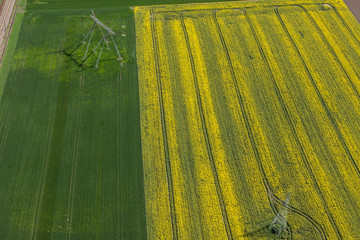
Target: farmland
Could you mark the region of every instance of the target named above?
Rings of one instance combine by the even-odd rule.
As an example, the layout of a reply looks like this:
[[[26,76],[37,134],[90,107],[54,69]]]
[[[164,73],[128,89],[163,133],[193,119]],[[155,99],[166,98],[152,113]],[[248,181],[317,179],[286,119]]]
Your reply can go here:
[[[27,8],[31,10],[59,9],[65,9],[88,8],[104,8],[124,6],[142,6],[149,5],[172,4],[191,3],[212,2],[219,2],[219,0],[104,0],[100,1],[96,0],[85,0],[87,1],[79,0],[48,0],[44,1],[40,0],[28,0],[28,4]],[[229,0],[232,1],[238,1],[236,0]]]
[[[267,228],[281,206],[286,194],[291,191],[289,230],[286,237],[297,239],[360,239],[360,224],[358,220],[360,205],[360,195],[358,189],[360,183],[359,156],[360,124],[360,74],[359,25],[344,4],[338,1],[304,0],[298,1],[244,2],[165,6],[135,7],[137,46],[137,59],[139,71],[140,110],[147,227],[148,239],[206,239],[273,238]]]
[[[31,11],[20,14],[22,22],[17,19],[14,29],[16,35],[10,39],[1,74],[2,97],[0,104],[0,212],[0,239],[146,239],[143,188],[143,177],[140,139],[138,85],[137,81],[135,51],[135,33],[133,13],[129,8],[109,8],[95,11],[99,17],[117,33],[116,42],[124,59],[123,64],[116,60],[116,54],[105,49],[97,70],[93,66],[99,50],[86,62],[82,70],[76,62],[82,59],[86,45],[81,46],[78,51],[71,55],[66,55],[63,50],[71,51],[84,37],[93,24],[89,16],[91,9]],[[97,44],[95,40],[101,38],[98,31],[93,37],[92,49]]]

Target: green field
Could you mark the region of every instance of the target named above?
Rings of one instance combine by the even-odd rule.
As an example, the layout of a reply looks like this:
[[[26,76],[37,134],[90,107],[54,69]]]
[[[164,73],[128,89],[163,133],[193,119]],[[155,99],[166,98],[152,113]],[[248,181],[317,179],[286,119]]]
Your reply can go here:
[[[139,108],[133,13],[129,8],[115,8],[106,10],[96,10],[97,15],[116,32],[126,33],[126,37],[115,39],[126,61],[122,67],[113,52],[105,50],[97,70],[92,67],[95,57],[90,58],[86,70],[80,69],[71,58],[62,52],[63,48],[71,49],[81,40],[92,24],[89,10],[65,11],[31,11],[19,16],[23,23],[17,22],[14,27],[14,34],[19,33],[18,40],[15,48],[16,37],[11,39],[9,51],[6,56],[2,70],[1,80],[4,88],[0,105],[0,213],[0,239],[142,239],[146,238],[139,121]],[[80,57],[84,52],[83,45],[72,58]],[[120,29],[121,24],[127,26]],[[94,39],[99,37],[94,34]]]
[[[195,3],[208,2],[222,2],[219,0],[149,0],[132,0],[134,1],[126,0],[104,0],[100,1],[96,0],[85,0],[87,1],[79,0],[43,0],[45,1],[39,0],[28,0],[28,4],[27,8],[30,9],[42,10],[43,9],[63,9],[86,8],[103,8],[107,7],[130,6],[142,6],[149,5],[172,4]],[[235,0],[226,0],[229,1],[237,1]]]
[[[359,25],[342,2],[337,0],[268,0],[179,5],[191,2],[214,2],[218,0],[103,0],[17,0],[21,3],[0,70],[0,240],[37,239],[41,240],[56,239],[75,240],[102,239],[272,239],[277,237],[267,228],[280,208],[287,193],[291,192],[288,227],[282,239],[359,239],[360,194],[357,189],[360,183],[359,161],[360,115]],[[92,9],[102,21],[116,33],[115,41],[123,58],[120,63],[112,45],[109,51],[105,46],[98,68],[94,68],[100,48],[80,67],[87,45],[79,44],[94,23],[89,16]],[[95,31],[89,50],[93,49],[101,38],[101,32]],[[128,7],[160,4],[175,4],[162,6]]]

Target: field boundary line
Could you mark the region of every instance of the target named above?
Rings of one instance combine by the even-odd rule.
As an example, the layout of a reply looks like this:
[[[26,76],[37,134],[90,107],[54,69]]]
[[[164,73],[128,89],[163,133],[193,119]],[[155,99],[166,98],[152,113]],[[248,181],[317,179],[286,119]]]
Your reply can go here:
[[[327,204],[325,198],[322,193],[319,185],[312,170],[310,163],[297,134],[296,130],[290,117],[290,113],[289,112],[282,96],[274,75],[273,74],[270,64],[261,45],[260,41],[257,35],[253,25],[245,9],[242,9],[243,12],[249,24],[254,37],[258,46],[258,49],[265,63],[269,73],[277,96],[282,108],[285,118],[287,121],[294,139],[302,157],[303,162],[307,170],[315,188],[317,192],[323,203],[324,208],[335,231],[339,239],[343,239],[337,225],[336,224],[334,218],[331,213]]]
[[[225,226],[228,239],[233,239],[232,233],[229,221],[222,191],[220,183],[212,150],[211,144],[209,139],[210,139],[203,109],[200,90],[198,82],[195,64],[193,57],[189,38],[188,34],[184,20],[184,16],[183,16],[186,11],[180,11],[180,19],[185,39],[187,47],[189,59],[191,66],[193,77],[194,84],[196,92],[198,109],[199,110],[203,133],[207,148],[207,150],[214,180],[216,190],[218,197],[219,204],[221,209],[223,220]]]
[[[173,179],[172,175],[170,158],[167,134],[167,129],[165,112],[164,108],[165,108],[163,99],[162,90],[162,85],[160,68],[159,64],[159,49],[157,43],[157,38],[155,24],[155,15],[151,7],[150,12],[152,39],[153,46],[154,50],[154,56],[156,72],[156,76],[158,89],[159,98],[158,96],[160,110],[161,126],[163,135],[163,139],[165,159],[165,163],[167,179],[168,187],[169,200],[171,220],[172,227],[173,239],[178,239],[178,232],[176,214],[176,210],[174,193],[173,186]]]

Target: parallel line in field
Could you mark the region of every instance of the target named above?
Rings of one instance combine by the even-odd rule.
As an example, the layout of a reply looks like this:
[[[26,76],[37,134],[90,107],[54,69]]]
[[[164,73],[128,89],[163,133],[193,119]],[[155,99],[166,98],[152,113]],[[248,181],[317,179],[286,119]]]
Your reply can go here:
[[[77,158],[79,142],[78,138],[79,138],[80,125],[81,115],[81,110],[82,92],[83,76],[74,71],[67,65],[65,61],[63,63],[71,73],[75,74],[78,78],[80,87],[79,88],[79,100],[76,119],[76,126],[74,140],[74,148],[72,156],[73,162],[71,169],[71,173],[69,190],[68,207],[66,217],[66,221],[65,240],[70,239],[71,231],[72,220],[73,208],[73,201],[75,188],[75,184],[77,171]]]
[[[16,71],[13,78],[8,78],[6,83],[10,85],[8,93],[10,97],[4,101],[1,101],[6,103],[3,114],[1,118],[0,129],[4,131],[1,137],[0,148],[0,163],[4,152],[4,146],[9,132],[13,111],[11,111],[14,104],[14,99],[16,98],[18,90],[21,80],[21,76],[26,62],[26,58],[18,57],[17,62],[20,67],[20,69]],[[36,18],[33,18],[31,22],[25,37],[24,45],[25,45],[22,56],[27,56],[26,53],[28,50],[30,35],[31,35]],[[2,95],[2,98],[6,97],[6,93]]]
[[[23,68],[26,66],[25,62],[21,68],[21,73],[18,78],[19,80],[17,86],[17,88],[20,88],[21,83],[20,85],[22,74]],[[12,116],[13,112],[15,112],[12,105],[8,108],[10,117],[9,121],[12,122]],[[25,167],[28,166],[28,161],[24,161],[26,162],[22,162],[21,167],[21,168],[18,173],[24,172],[21,170],[24,170]],[[22,181],[23,183],[21,187],[21,195],[23,194],[24,190],[26,187],[26,183]],[[35,49],[33,49],[31,54],[28,55],[33,56],[34,56]],[[13,98],[16,99],[18,98],[18,95],[13,95]],[[28,41],[26,44],[26,49],[30,45]],[[21,224],[24,224],[25,219],[23,217]],[[36,202],[34,206],[36,210],[37,204]],[[10,123],[8,127],[8,132],[10,128]],[[30,33],[30,35],[31,35],[33,28]],[[35,21],[37,19],[34,19],[34,23]],[[52,57],[51,59],[53,59]],[[26,54],[26,51],[25,52]],[[16,109],[16,106],[15,107]],[[31,163],[30,164],[31,166]]]
[[[271,200],[270,193],[272,192],[267,178],[265,174],[263,166],[261,162],[261,158],[251,129],[251,125],[249,119],[249,117],[246,111],[244,102],[243,97],[239,89],[238,82],[235,73],[233,65],[229,52],[228,47],[225,40],[220,26],[218,20],[216,13],[217,9],[212,12],[213,19],[215,23],[217,32],[221,41],[227,60],[228,67],[231,74],[233,84],[234,84],[238,102],[241,110],[247,132],[248,137],[250,141],[260,172],[262,180],[265,186],[269,202],[274,213],[278,213],[276,207]]]
[[[69,193],[69,197],[68,202],[66,231],[65,236],[65,240],[69,240],[71,237],[71,231],[73,218],[74,204],[74,199],[76,184],[76,180],[78,161],[79,146],[80,138],[81,125],[82,109],[83,88],[84,82],[84,76],[80,76],[79,79],[79,101],[77,110],[76,127],[74,139],[74,148],[73,155],[72,159],[73,159],[72,169],[70,182]]]
[[[321,37],[322,40],[330,51],[333,56],[335,60],[335,62],[337,62],[341,69],[348,79],[350,83],[351,87],[356,95],[358,99],[360,99],[360,95],[356,87],[355,86],[354,81],[350,76],[346,70],[344,66],[337,55],[335,51],[331,45],[323,32],[319,26],[310,14],[306,8],[300,5],[294,5],[297,7],[301,8],[306,14]],[[358,172],[359,174],[360,172],[357,166],[353,160],[353,162],[354,166]]]
[[[169,150],[167,134],[167,129],[164,102],[162,92],[162,83],[160,69],[159,50],[157,42],[157,38],[155,24],[155,15],[153,12],[153,8],[151,8],[150,11],[151,24],[152,40],[154,51],[155,66],[157,83],[158,87],[160,113],[161,121],[161,126],[163,135],[163,139],[165,159],[166,174],[167,178],[169,199],[171,220],[172,227],[173,239],[178,239],[178,231],[177,226],[176,211],[173,182]]]
[[[278,11],[278,8],[275,8],[274,10],[281,24],[288,36],[301,60],[303,65],[317,95],[326,114],[332,125],[334,130],[337,135],[340,142],[349,158],[352,165],[358,177],[360,177],[360,171],[347,144],[338,124],[334,117],[332,116],[331,112],[318,87],[299,49],[289,31],[285,23],[281,17],[281,15]],[[350,78],[347,74],[342,64],[336,55],[330,44],[315,21],[310,15],[304,7],[298,6],[305,12],[310,19],[312,23],[322,37],[323,41],[331,51],[334,56],[344,72],[350,81],[353,87],[355,88]]]
[[[244,8],[243,12],[251,28],[254,37],[257,43],[258,47],[263,59],[266,64],[267,68],[272,80],[276,94],[280,103],[282,107],[283,112],[288,123],[292,134],[297,146],[300,151],[303,161],[315,188],[319,195],[323,203],[325,210],[334,229],[339,238],[342,238],[337,226],[327,204],[325,198],[322,194],[320,187],[317,181],[313,172],[307,156],[300,141],[290,116],[289,110],[288,110],[277,83],[270,66],[270,64],[266,57],[265,53],[257,36],[256,32],[252,23]]]
[[[26,59],[22,56],[27,56],[29,39],[32,32],[33,24],[35,19],[31,19],[30,23],[24,32],[25,32],[23,39],[19,39],[18,45],[22,47],[20,56],[23,57],[18,57],[14,63],[13,68],[17,70],[15,71],[11,68],[5,84],[4,89],[4,93],[1,97],[1,105],[0,126],[0,137],[1,135],[0,144],[0,162],[4,165],[3,161],[7,159],[3,159],[4,149],[6,140],[9,133],[10,125],[12,117],[13,111],[11,111],[15,99],[18,93],[18,89],[20,84],[20,77],[22,74]],[[9,187],[14,189],[17,185],[17,181],[12,181],[14,182],[9,182]],[[19,52],[21,51],[15,51],[14,56]],[[8,195],[7,199],[12,199]],[[31,13],[29,17],[30,19]]]
[[[120,130],[122,126],[121,107],[121,99],[120,97],[120,102],[116,103],[118,104],[117,112],[118,110],[117,116],[118,116],[117,137],[117,144],[118,164],[118,169],[117,180],[118,186],[117,190],[118,206],[118,239],[125,239],[123,238],[124,218],[124,214],[121,214],[124,208],[124,204],[121,198],[120,189],[123,183],[123,174],[121,174],[121,172],[123,168],[123,164],[122,160],[120,153],[120,149],[121,145],[120,140]],[[122,82],[122,71],[120,68],[118,75],[117,81],[116,81],[118,85],[118,91],[121,92]]]
[[[55,109],[55,105],[52,110],[51,118],[48,123],[47,132],[48,139],[45,146],[44,157],[41,170],[41,177],[38,189],[37,198],[36,196],[35,212],[33,220],[33,225],[32,230],[31,239],[37,239],[37,234],[39,230],[40,225],[38,224],[40,216],[41,216],[40,212],[42,211],[42,205],[44,194],[45,183],[47,176],[47,172],[49,157],[49,147],[51,143],[52,134],[54,125]],[[55,93],[58,87],[58,84],[55,85],[52,103],[56,104],[56,100],[57,96]],[[56,65],[58,66],[59,62],[61,62],[61,57],[57,53],[57,58]],[[61,67],[57,69],[55,75],[55,80],[61,71]],[[54,53],[51,59],[50,66],[49,75],[52,68]],[[62,39],[58,51],[60,50],[64,43],[64,39]],[[63,33],[65,30],[67,25],[67,21],[64,26]],[[54,45],[53,50],[57,42],[57,39],[54,40]]]
[[[184,20],[184,10],[180,14],[180,19],[185,39],[192,71],[193,79],[196,92],[197,101],[198,109],[199,110],[203,133],[205,140],[208,154],[211,168],[214,180],[216,190],[222,214],[223,220],[225,226],[228,239],[232,239],[233,238],[227,212],[221,187],[218,175],[214,158],[211,145],[209,138],[208,128],[206,122],[205,115],[203,109],[203,104],[201,99],[201,95],[198,81],[196,73],[196,69],[193,57],[188,34]]]
[[[193,212],[191,221],[187,222],[187,225],[192,226],[201,226],[201,221],[199,218],[201,215],[199,206],[201,205],[201,194],[197,191],[193,191],[191,190],[199,188],[199,182],[195,172],[192,170],[196,168],[196,161],[187,161],[180,163],[183,164],[184,162],[184,171],[187,171],[187,176],[189,177],[191,184],[189,183],[186,187],[185,191],[189,191],[196,196],[191,198],[188,203],[188,209],[191,214]],[[186,137],[183,138],[184,133],[182,129],[192,129],[188,121],[181,121],[184,126],[180,127],[176,127],[175,131],[179,139],[183,137],[182,141],[190,141],[191,136],[186,133]],[[182,89],[186,88],[184,83],[177,83],[172,85],[172,87],[178,84],[179,89],[172,89],[174,99],[182,99],[184,102],[186,98],[186,93]],[[171,23],[167,24],[165,23],[164,31],[163,32],[164,36],[170,36],[169,39],[166,39],[166,43],[167,42],[175,43],[178,36],[172,35]],[[196,235],[199,239],[204,239],[204,228],[197,229],[197,227],[192,227],[190,231],[193,237]],[[184,115],[183,114],[187,115],[188,113],[179,112],[175,110],[174,112],[176,120]],[[177,66],[180,64],[177,57],[176,59],[175,57],[176,63],[171,63]],[[172,51],[168,49],[169,46],[166,46],[168,55]],[[173,15],[177,16],[180,14],[174,11]],[[170,81],[175,78],[177,77],[175,76],[170,77]],[[193,150],[187,149],[188,152]],[[185,104],[183,109],[186,108]],[[183,140],[186,138],[188,140]],[[182,148],[180,145],[178,147]]]
[[[291,119],[289,111],[281,94],[280,90],[273,73],[269,62],[261,45],[260,41],[257,36],[256,32],[252,23],[249,17],[246,12],[246,9],[243,9],[243,13],[251,29],[253,35],[255,39],[262,57],[266,65],[268,72],[270,75],[278,100],[282,107],[283,112],[287,121],[294,139],[302,157],[302,160],[307,170],[315,188],[322,201],[324,208],[335,231],[339,239],[342,239],[342,236],[337,226],[326,202],[325,198],[322,193],[319,185],[314,174],[312,169],[308,158],[299,138],[293,123]]]
[[[251,125],[244,104],[243,97],[240,92],[232,61],[229,52],[228,47],[225,40],[220,26],[218,22],[217,14],[215,13],[219,10],[212,10],[212,16],[215,23],[217,32],[221,41],[227,60],[228,65],[231,75],[232,79],[235,89],[238,101],[244,121],[247,132],[248,138],[249,138],[254,155],[259,168],[261,177],[266,190],[268,199],[271,207],[275,215],[277,214],[278,210],[271,197],[272,191],[264,170],[261,160],[251,128]],[[290,239],[292,239],[292,229],[289,223],[288,226],[290,233]]]
[[[303,57],[301,54],[299,49],[290,33],[287,28],[285,23],[281,17],[281,15],[278,11],[278,8],[275,8],[275,12],[280,22],[287,34],[298,54],[304,66],[308,76],[322,105],[322,106],[326,113],[337,135],[357,174],[360,178],[360,171],[350,150],[346,143],[345,139],[336,120],[332,115],[330,110],[317,85]],[[311,16],[305,8],[299,5],[295,5],[301,8],[305,12],[320,35],[323,41],[332,53],[337,62],[341,67],[343,71],[346,74],[352,85],[354,89],[355,87],[351,79],[348,75],[343,65],[338,58],[334,50],[330,45],[329,41],[326,38],[324,34],[316,22]],[[359,98],[357,90],[355,89],[355,90]],[[343,23],[346,24],[345,20]],[[342,16],[338,15],[340,18]],[[357,38],[354,36],[355,40]]]
[[[5,132],[2,137],[3,140],[0,145],[0,162],[3,157],[5,143],[10,130],[10,127],[12,122],[12,118],[14,111],[13,107],[17,102],[13,100],[16,100],[18,96],[18,92],[21,84],[21,79],[23,72],[25,66],[26,58],[18,57],[18,61],[20,69],[16,71],[16,74],[12,75],[15,77],[8,78],[6,82],[10,84],[9,91],[9,99],[6,99],[7,104],[5,105],[5,109],[4,113],[5,117],[4,121],[2,121],[2,125],[5,129],[4,130]],[[22,56],[28,56],[30,36],[33,30],[33,25],[36,19],[37,18],[33,18],[31,22],[26,35],[25,34],[24,48]],[[21,190],[22,195],[24,188],[24,184],[23,183]],[[34,50],[33,48],[31,55],[33,55]],[[26,165],[22,165],[23,168]],[[18,185],[15,182],[14,185]],[[23,223],[24,219],[23,220],[21,224]],[[18,181],[22,180],[18,179]],[[18,171],[21,172],[21,170]]]
[[[344,19],[339,12],[336,7],[331,4],[322,4],[330,7],[332,8],[332,9],[340,20],[345,27],[353,38],[355,40],[360,44],[360,41],[356,36],[348,24]]]
[[[257,148],[256,142],[255,142],[251,128],[251,125],[245,109],[242,96],[237,83],[237,79],[231,59],[226,41],[224,37],[219,23],[218,24],[217,10],[213,10],[213,17],[217,27],[218,33],[224,48],[228,61],[229,66],[234,84],[237,95],[238,101],[241,108],[242,113],[246,127],[247,131],[256,160],[267,192],[269,201],[274,213],[278,212],[276,207],[273,203],[272,200],[282,204],[285,203],[281,199],[274,194],[268,181],[263,167],[260,155]],[[317,229],[324,239],[327,239],[324,231],[321,225],[315,220],[312,217],[290,205],[285,207],[308,220],[313,226]],[[291,233],[290,239],[292,239],[292,231]]]
[[[340,141],[344,148],[358,176],[359,178],[360,176],[360,172],[359,168],[354,159],[349,148],[346,143],[345,139],[342,133],[341,132],[338,124],[332,115],[325,101],[322,97],[320,91],[319,92],[319,99],[321,96],[321,102],[325,104],[323,106],[329,118],[332,123],[335,130],[338,136]],[[316,22],[308,12],[305,8],[299,5],[298,7],[299,7],[304,11],[311,21],[313,25],[317,30],[319,34],[320,34],[323,41],[331,52],[336,61],[340,66],[342,70],[343,71],[350,82],[351,86],[353,90],[356,94],[357,98],[360,99],[360,95],[355,86],[353,81],[346,71],[343,65],[339,59],[337,55],[324,34]],[[280,14],[281,13],[277,13],[279,18]],[[306,70],[308,71],[308,69],[306,66]],[[308,74],[312,75],[311,74],[310,71]],[[284,22],[284,26],[286,27],[285,24]],[[314,84],[316,85],[315,81]]]
[[[274,194],[268,181],[265,173],[263,167],[261,159],[255,142],[251,128],[251,125],[244,106],[243,99],[238,86],[236,76],[227,45],[220,26],[218,22],[218,19],[216,14],[217,10],[212,11],[214,21],[216,24],[218,33],[227,57],[229,67],[237,95],[238,101],[241,108],[242,113],[243,117],[251,144],[260,172],[267,194],[271,207],[274,213],[277,214],[278,211],[276,206],[273,203],[273,201],[283,204],[284,202]],[[324,239],[326,239],[326,236],[320,224],[317,222],[310,216],[302,212],[294,207],[289,205],[285,207],[297,214],[305,218],[317,229]],[[290,239],[292,239],[292,232],[291,227],[292,226],[288,225],[290,232]]]

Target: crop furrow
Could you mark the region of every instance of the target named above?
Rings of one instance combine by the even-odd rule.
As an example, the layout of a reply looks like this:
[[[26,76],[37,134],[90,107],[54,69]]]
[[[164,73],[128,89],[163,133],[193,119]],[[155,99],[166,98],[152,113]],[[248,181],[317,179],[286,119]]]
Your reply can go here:
[[[353,38],[355,40],[360,44],[360,41],[356,36],[352,30],[349,26],[347,22],[344,19],[339,12],[336,7],[331,4],[326,3],[324,4],[319,4],[317,5],[327,6],[331,7],[331,8],[335,13],[345,27]]]
[[[117,109],[118,113],[117,114],[118,120],[117,118],[118,123],[117,128],[117,153],[118,157],[119,157],[117,162],[118,166],[117,183],[118,184],[117,191],[118,205],[117,203],[118,209],[118,230],[117,228],[118,239],[125,239],[123,238],[124,216],[120,213],[122,212],[124,208],[124,204],[121,198],[123,196],[120,191],[120,189],[123,183],[123,176],[121,172],[123,168],[123,159],[121,158],[120,151],[121,144],[120,139],[120,130],[122,126],[121,107],[121,102],[117,101],[118,106]],[[122,71],[120,68],[117,79],[118,91],[121,92],[122,80]]]
[[[306,168],[316,190],[322,201],[324,208],[335,231],[339,239],[342,239],[342,236],[336,224],[333,216],[330,211],[325,199],[321,191],[321,189],[316,179],[304,149],[300,141],[297,133],[295,129],[294,124],[291,119],[289,111],[286,105],[282,96],[274,75],[273,74],[270,64],[261,45],[259,38],[258,38],[255,30],[250,18],[247,14],[244,8],[243,12],[251,29],[253,36],[256,41],[258,48],[263,59],[266,65],[267,70],[270,75],[278,100],[282,107],[283,112],[290,128],[293,137],[302,157],[302,160]]]
[[[333,56],[333,57],[338,64],[348,80],[349,80],[351,87],[358,99],[360,100],[360,95],[356,87],[355,86],[353,79],[350,76],[346,70],[344,66],[339,59],[335,51],[331,46],[325,35],[321,29],[313,18],[309,13],[307,9],[304,7],[300,5],[293,5],[300,8],[305,12],[305,13],[310,20],[312,24],[316,29],[319,34],[320,35],[323,42],[330,51]],[[357,171],[359,171],[359,170],[356,165]]]
[[[326,240],[327,238],[326,234],[321,224],[314,219],[310,216],[302,211],[296,208],[290,204],[285,204],[285,202],[281,199],[275,195],[271,193],[271,195],[272,199],[286,208],[291,211],[308,220],[312,226],[314,226],[319,233],[321,234],[322,238]]]
[[[74,139],[73,163],[72,168],[70,182],[69,194],[67,214],[66,228],[65,239],[68,240],[71,238],[71,232],[73,217],[74,203],[74,199],[76,184],[76,180],[78,161],[78,157],[80,137],[81,126],[82,106],[83,91],[84,79],[85,77],[81,76],[79,79],[79,99],[77,111],[76,123],[76,127]]]
[[[173,181],[169,151],[168,141],[167,134],[167,129],[165,115],[165,109],[162,91],[163,91],[160,69],[159,56],[159,51],[157,43],[157,38],[155,24],[155,19],[154,19],[156,15],[151,7],[150,11],[151,23],[152,40],[154,51],[155,67],[159,98],[159,103],[161,119],[161,124],[163,136],[166,172],[168,185],[169,200],[170,206],[170,211],[172,227],[173,239],[178,239],[178,233],[176,215],[175,197],[174,196]]]
[[[1,138],[0,147],[0,163],[4,152],[4,146],[10,129],[11,121],[13,113],[12,109],[17,95],[21,80],[21,78],[25,64],[26,60],[21,57],[18,57],[18,62],[21,68],[17,70],[15,74],[8,78],[6,82],[10,85],[8,92],[3,95],[2,97],[4,104],[4,111],[2,114],[0,129],[4,131]],[[28,30],[24,38],[25,39],[24,43],[23,54],[20,56],[27,56],[26,54],[28,50],[30,38],[36,18],[34,17],[31,21],[29,26],[27,30]],[[6,100],[4,98],[7,93],[9,96]]]
[[[49,176],[49,171],[53,170],[49,168],[49,163],[51,156],[51,151],[50,147],[53,143],[52,141],[54,138],[54,129],[58,96],[57,91],[58,93],[59,83],[57,83],[53,89],[52,110],[51,116],[48,123],[47,132],[48,139],[46,143],[43,162],[41,170],[41,174],[42,176],[39,184],[35,207],[36,210],[34,215],[33,222],[32,236],[31,239],[38,239],[37,235],[40,230],[39,238],[43,239],[44,229],[41,229],[42,225],[47,225],[47,227],[51,227],[52,222],[45,221],[41,218],[45,214],[44,209],[44,200],[47,196],[45,195],[50,194],[45,191],[53,191],[57,189],[52,187],[49,190],[48,181],[48,177],[53,178],[56,176]],[[62,61],[62,55],[56,52],[56,66],[58,66],[55,73],[54,77],[55,81],[60,76],[62,67],[61,63]],[[65,42],[65,38],[66,37],[62,38],[58,47],[57,52],[59,52],[63,47]],[[62,37],[66,32],[68,22],[66,21],[63,27],[62,32]],[[52,69],[54,53],[50,63],[50,69]],[[56,44],[58,39],[54,39],[54,47],[51,49],[55,49]],[[51,81],[49,77],[48,81]],[[46,202],[45,205],[49,205]],[[49,71],[49,76],[51,76]],[[51,194],[55,194],[54,192]]]
[[[246,127],[248,136],[250,140],[251,144],[260,172],[267,194],[271,207],[274,213],[277,214],[278,210],[272,201],[278,202],[280,204],[284,203],[281,199],[274,195],[270,185],[265,174],[261,159],[257,149],[253,134],[252,135],[251,125],[249,121],[249,117],[245,109],[242,96],[240,92],[235,73],[227,45],[220,26],[218,22],[217,13],[216,15],[217,10],[212,11],[214,21],[216,24],[216,28],[223,46],[228,61],[228,65],[230,70],[237,95],[238,102],[241,107],[243,117]],[[317,222],[310,216],[293,207],[285,206],[291,211],[292,211],[308,220],[313,226],[317,229],[324,239],[326,239],[326,236],[320,224]],[[290,235],[290,239],[292,239],[292,234],[291,227],[289,224]]]
[[[211,12],[215,23],[217,32],[222,43],[224,51],[226,55],[228,66],[230,71],[237,96],[238,101],[245,124],[247,132],[248,138],[250,139],[251,145],[260,173],[267,195],[270,205],[275,215],[278,213],[278,210],[273,201],[273,200],[278,201],[279,198],[273,195],[271,187],[267,178],[262,164],[260,155],[256,146],[255,139],[252,132],[248,114],[247,114],[243,100],[243,97],[240,92],[232,61],[230,56],[228,47],[225,40],[220,26],[218,22],[217,14],[215,13],[219,10],[215,10]],[[292,239],[292,234],[291,225],[288,224],[290,235],[290,239]]]
[[[271,188],[268,181],[264,171],[263,164],[262,166],[260,155],[256,145],[255,139],[254,139],[250,124],[249,117],[246,112],[243,97],[240,92],[237,81],[236,77],[231,58],[230,59],[229,51],[221,30],[216,14],[217,9],[212,12],[213,19],[215,23],[217,32],[222,43],[224,51],[226,55],[228,65],[237,96],[237,98],[245,124],[246,129],[248,137],[251,143],[252,148],[255,156],[256,161],[257,161],[261,176],[266,189],[267,195],[272,209],[274,213],[278,213],[276,207],[271,200],[270,194]]]
[[[322,106],[325,111],[327,116],[331,123],[340,142],[349,158],[352,165],[358,177],[360,177],[360,171],[354,159],[348,146],[347,145],[344,137],[340,130],[339,126],[335,119],[332,115],[330,110],[317,85],[299,49],[295,41],[291,35],[282,18],[280,13],[278,11],[278,7],[275,7],[274,10],[285,32],[297,53],[306,71],[306,73],[311,82],[314,89],[320,101]],[[312,23],[317,25],[309,14],[306,9],[301,6],[300,8],[304,10],[308,15],[311,19]],[[329,43],[327,42],[328,47],[330,47]],[[319,28],[318,31],[322,31]],[[300,5],[295,5],[298,6]]]
[[[232,234],[229,222],[225,204],[223,194],[221,188],[217,171],[212,150],[211,144],[209,139],[209,135],[207,126],[203,109],[203,104],[201,98],[200,90],[196,73],[196,70],[194,61],[190,44],[190,42],[183,16],[184,12],[180,12],[180,19],[187,47],[189,59],[191,67],[193,78],[196,94],[197,103],[200,115],[201,122],[203,133],[205,140],[208,154],[211,168],[213,175],[216,190],[222,214],[223,220],[228,238],[228,239],[232,239]]]

